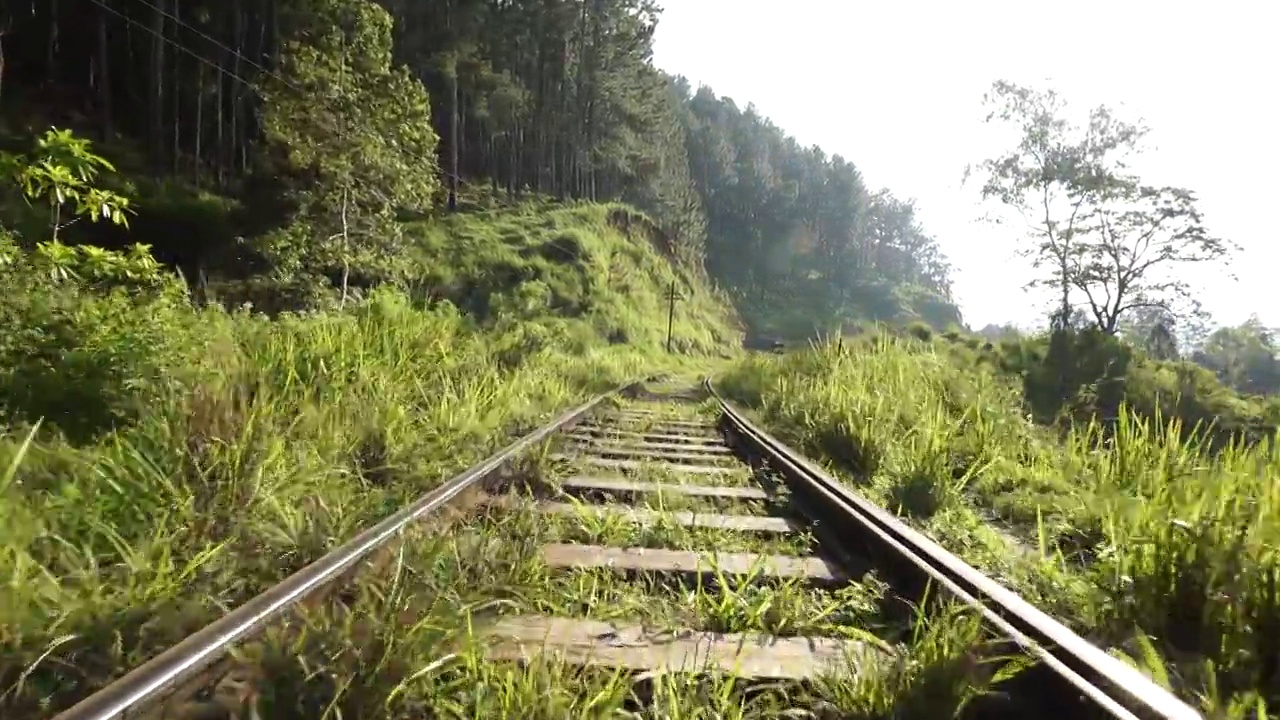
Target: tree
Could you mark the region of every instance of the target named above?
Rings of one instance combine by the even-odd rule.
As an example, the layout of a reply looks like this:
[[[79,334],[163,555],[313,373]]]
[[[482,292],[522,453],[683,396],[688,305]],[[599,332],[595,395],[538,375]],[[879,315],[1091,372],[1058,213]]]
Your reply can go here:
[[[1053,284],[1059,289],[1059,315],[1071,317],[1074,293],[1082,294],[1094,324],[1106,334],[1116,334],[1124,313],[1141,307],[1166,307],[1174,300],[1188,297],[1186,284],[1173,274],[1178,265],[1219,261],[1229,253],[1230,244],[1207,233],[1193,193],[1185,188],[1149,186],[1128,172],[1127,159],[1139,152],[1147,127],[1119,119],[1104,105],[1091,110],[1087,127],[1079,129],[1064,117],[1066,103],[1053,91],[1032,90],[1000,80],[984,100],[993,108],[987,119],[1015,124],[1022,134],[1018,147],[978,166],[985,177],[981,196],[1019,210],[1031,225],[1031,244],[1023,250],[1037,268],[1052,267],[1051,278],[1036,278],[1031,285]]]
[[[966,169],[965,180],[976,174],[982,177],[981,196],[1017,211],[1028,225],[1027,246],[1021,250],[1037,270],[1050,267],[1051,276],[1032,279],[1029,287],[1056,286],[1060,293],[1058,312],[1064,319],[1071,316],[1074,268],[1081,255],[1080,233],[1092,203],[1099,193],[1123,183],[1127,156],[1133,153],[1146,130],[1143,126],[1117,121],[1105,106],[1093,110],[1087,128],[1081,130],[1063,116],[1067,104],[1054,90],[1036,90],[1001,80],[995,83],[982,101],[990,109],[985,121],[1014,125],[1020,134],[1018,145],[1006,153]]]
[[[1277,358],[1277,348],[1274,330],[1264,326],[1255,314],[1239,327],[1223,327],[1214,331],[1205,342],[1203,347],[1192,356],[1195,362],[1213,370],[1223,382],[1243,392],[1264,394],[1280,392],[1280,362]]]
[[[96,186],[95,182],[101,170],[116,171],[112,163],[92,152],[91,141],[75,136],[72,131],[52,128],[36,141],[35,151],[29,156],[0,152],[0,173],[9,177],[20,190],[26,201],[46,204],[49,210],[48,221],[51,242],[58,243],[60,231],[81,218],[89,218],[92,223],[101,220],[127,226],[128,198],[108,189]]]
[[[1090,207],[1086,222],[1086,236],[1070,269],[1071,284],[1086,297],[1089,308],[1099,328],[1109,334],[1117,333],[1120,319],[1125,312],[1144,307],[1167,308],[1172,301],[1190,298],[1187,284],[1172,273],[1175,265],[1219,261],[1229,253],[1229,244],[1207,232],[1191,191],[1182,188],[1145,186],[1134,183],[1122,183],[1100,194]]]
[[[263,120],[267,141],[284,155],[290,179],[289,193],[298,209],[292,233],[276,233],[264,242],[263,249],[285,273],[327,273],[338,269],[344,300],[351,267],[355,264],[374,274],[394,275],[401,248],[400,225],[393,220],[398,209],[427,209],[439,184],[435,154],[437,137],[431,127],[428,96],[421,84],[404,69],[391,66],[391,17],[378,6],[359,0],[318,0],[307,3],[308,11],[294,15],[278,73],[267,77],[262,88],[266,109]]]

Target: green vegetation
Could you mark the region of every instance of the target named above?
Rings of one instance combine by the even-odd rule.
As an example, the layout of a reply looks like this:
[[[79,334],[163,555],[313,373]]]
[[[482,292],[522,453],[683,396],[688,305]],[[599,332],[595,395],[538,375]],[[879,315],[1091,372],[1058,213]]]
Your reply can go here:
[[[530,330],[476,333],[454,309],[417,310],[393,292],[379,292],[341,316],[323,315],[270,320],[215,310],[198,312],[167,306],[122,307],[121,299],[87,301],[71,312],[80,343],[55,348],[66,364],[107,365],[115,376],[58,374],[29,357],[59,394],[34,396],[41,406],[6,410],[40,412],[53,424],[66,417],[85,423],[78,410],[87,396],[113,415],[139,418],[91,441],[64,440],[43,431],[29,436],[16,425],[0,446],[0,466],[6,467],[0,504],[7,526],[1,563],[8,582],[3,611],[3,686],[20,692],[5,697],[16,718],[32,711],[33,698],[86,689],[131,666],[315,558],[339,541],[497,447],[509,433],[653,366],[637,349],[590,348],[576,354],[530,341]],[[24,388],[37,381],[21,365],[6,372],[7,385]],[[62,416],[45,408],[63,399]]]
[[[793,442],[836,463],[857,486],[1090,635],[1127,653],[1217,717],[1244,718],[1259,702],[1280,703],[1274,436],[1280,417],[1274,334],[1258,322],[1207,332],[1177,268],[1223,260],[1231,246],[1207,232],[1190,191],[1141,182],[1124,165],[1146,131],[1100,107],[1077,129],[1056,94],[997,83],[992,115],[1022,131],[1018,146],[981,166],[983,196],[1038,218],[1024,248],[1060,301],[1047,336],[962,337],[947,263],[907,202],[868,187],[852,162],[800,144],[752,108],[658,71],[650,61],[659,8],[646,0],[262,0],[95,0],[36,3],[31,13],[0,13],[0,327],[0,574],[0,715],[25,719],[60,709],[276,581],[534,424],[626,378],[734,358],[744,336],[797,340],[873,322],[914,326],[906,339],[885,334],[737,364],[723,384]],[[661,678],[644,689],[609,673],[485,664],[463,636],[469,620],[504,609],[581,609],[707,628],[855,634],[878,621],[871,608],[883,590],[871,577],[841,596],[788,587],[713,594],[598,577],[552,578],[534,558],[537,541],[555,538],[687,547],[768,545],[669,525],[643,531],[579,518],[540,524],[519,508],[450,534],[426,533],[403,547],[392,568],[249,649],[266,717],[404,716],[607,717],[641,704],[649,717],[767,717],[798,706],[863,718],[948,715],[992,679],[972,663],[987,638],[977,619],[956,610],[876,633],[899,653],[889,669],[743,695],[730,683]],[[659,511],[691,506],[689,499],[661,498]]]
[[[1,315],[14,332],[1,342],[0,400],[10,428],[0,446],[0,467],[6,467],[0,509],[8,527],[0,559],[10,583],[0,620],[5,661],[0,674],[8,711],[23,717],[51,697],[58,706],[164,647],[315,558],[339,541],[492,450],[514,432],[624,380],[663,366],[656,356],[667,326],[661,298],[674,281],[697,316],[680,309],[680,348],[689,354],[722,351],[737,343],[726,308],[660,257],[652,246],[617,227],[644,228],[644,218],[622,208],[584,207],[534,216],[500,213],[411,226],[438,297],[416,301],[402,290],[379,288],[337,310],[269,319],[242,311],[191,307],[179,283],[166,277],[145,252],[125,257],[105,251],[63,252],[64,246],[44,243],[31,253],[7,245]],[[450,301],[485,304],[466,316]],[[118,282],[102,288],[102,260]]]
[[[1146,185],[1127,169],[1147,130],[1099,106],[1076,128],[1056,93],[997,82],[988,98],[993,119],[1013,125],[1020,139],[1008,152],[979,164],[982,196],[1019,213],[1030,224],[1022,250],[1040,272],[1027,285],[1052,289],[1056,301],[1048,331],[1030,336],[990,325],[977,337],[916,324],[900,333],[881,328],[787,355],[744,359],[722,379],[722,386],[793,444],[830,462],[850,484],[1101,644],[1114,648],[1214,718],[1262,717],[1280,700],[1274,627],[1280,622],[1276,545],[1280,538],[1280,510],[1274,502],[1280,399],[1259,395],[1274,390],[1276,354],[1270,332],[1256,321],[1206,334],[1202,314],[1178,272],[1183,265],[1222,262],[1232,246],[1208,233],[1190,190]]]
[[[1217,263],[1227,258],[1234,245],[1212,235],[1206,227],[1194,193],[1186,188],[1149,185],[1128,169],[1149,131],[1141,122],[1126,121],[1104,105],[1090,110],[1087,123],[1081,128],[1070,120],[1067,103],[1054,90],[1040,90],[998,80],[985,99],[990,113],[987,119],[1011,125],[1020,134],[1019,141],[1010,151],[978,164],[982,198],[1018,212],[1029,225],[1022,251],[1042,274],[1028,282],[1029,287],[1052,287],[1058,295],[1057,317],[1060,325],[1068,322],[1079,307],[1089,323],[1108,335],[1117,333],[1125,316],[1144,308],[1169,308],[1174,302],[1191,300],[1190,288],[1176,272],[1188,264]]]
[[[336,288],[339,298],[381,283],[411,283],[422,270],[408,252],[414,240],[397,220],[429,214],[435,206],[458,210],[547,199],[625,202],[653,218],[652,237],[666,255],[697,277],[706,272],[732,298],[751,334],[799,339],[861,320],[929,323],[941,329],[961,319],[950,295],[949,267],[908,203],[868,187],[852,162],[800,144],[757,112],[659,71],[649,62],[659,9],[652,2],[556,0],[417,2],[398,0],[271,0],[231,3],[208,0],[96,0],[83,12],[66,1],[10,17],[3,95],[6,137],[20,138],[53,125],[100,139],[100,152],[121,170],[136,213],[130,234],[81,223],[63,241],[119,247],[129,241],[146,243],[203,289],[206,282],[263,308],[310,308],[320,289]],[[42,238],[23,232],[28,245]]]
[[[1259,698],[1274,702],[1280,690],[1267,670],[1274,657],[1270,629],[1280,618],[1280,596],[1275,593],[1280,517],[1273,486],[1278,461],[1267,445],[1232,444],[1212,454],[1201,437],[1123,409],[1112,422],[1077,422],[1063,436],[1032,423],[1034,398],[1022,396],[1022,380],[980,363],[943,338],[932,342],[875,333],[783,356],[748,358],[722,379],[723,387],[796,447],[831,461],[859,491],[919,525],[952,551],[1009,582],[1032,601],[1066,619],[1079,632],[1134,656],[1214,717],[1245,717]],[[1164,370],[1131,371],[1131,384]]]
[[[741,718],[762,719],[804,710],[834,717],[890,717],[895,710],[945,717],[984,690],[992,677],[969,654],[986,640],[976,618],[957,611],[919,626],[891,646],[900,656],[875,662],[858,657],[811,686],[780,682],[747,684],[721,674],[633,676],[604,669],[576,668],[547,657],[523,664],[488,661],[473,636],[502,614],[549,612],[574,613],[621,625],[649,621],[653,628],[746,631],[836,629],[840,620],[872,618],[880,585],[863,583],[833,594],[787,585],[768,589],[744,579],[715,594],[702,585],[627,579],[618,573],[586,570],[552,574],[537,556],[539,544],[563,537],[533,514],[527,500],[517,499],[518,505],[480,516],[454,534],[414,537],[394,559],[391,572],[363,584],[348,603],[327,603],[248,650],[245,664],[273,680],[255,701],[262,716],[286,718],[417,714],[449,718]],[[397,621],[411,607],[413,623]],[[668,538],[680,541],[678,528]]]
[[[1189,361],[1156,359],[1142,349],[1092,328],[1083,330],[1025,337],[1014,335],[992,342],[951,333],[936,336],[927,328],[911,328],[912,337],[925,340],[936,337],[941,343],[940,347],[959,367],[991,369],[1014,380],[1020,386],[1027,410],[1038,423],[1055,424],[1064,429],[1098,420],[1109,426],[1119,419],[1125,410],[1158,425],[1177,419],[1182,436],[1189,440],[1197,436],[1216,447],[1240,439],[1250,444],[1270,439],[1280,425],[1280,397],[1241,396],[1201,364]]]
[[[606,338],[611,343],[654,349],[665,344],[671,288],[677,293],[672,349],[681,354],[706,355],[724,352],[740,343],[740,331],[734,326],[730,304],[697,276],[662,256],[656,228],[648,217],[624,205],[583,205],[574,208],[498,210],[449,217],[424,226],[410,226],[410,233],[420,229],[422,240],[413,252],[422,271],[413,281],[414,291],[451,302],[486,326],[513,327],[535,319],[564,333],[577,326],[581,339]]]
[[[445,718],[500,717],[765,718],[808,710],[824,717],[888,718],[897,713],[949,716],[986,689],[995,676],[977,656],[988,639],[975,616],[952,609],[927,620],[890,627],[878,622],[877,605],[886,588],[872,577],[836,591],[807,587],[795,581],[767,581],[756,573],[735,578],[717,577],[714,584],[645,574],[633,578],[603,569],[552,570],[539,557],[542,544],[577,539],[618,545],[642,539],[670,548],[717,550],[729,534],[663,522],[645,529],[583,513],[548,518],[535,510],[534,499],[552,491],[556,477],[534,470],[531,495],[519,491],[499,497],[452,533],[416,533],[389,562],[391,571],[360,585],[357,596],[324,604],[246,651],[246,674],[271,677],[262,694],[250,699],[264,717],[293,717],[427,714]],[[720,674],[635,676],[601,669],[579,669],[546,657],[525,663],[491,662],[474,636],[504,615],[540,613],[585,617],[622,626],[642,623],[653,630],[798,633],[821,632],[862,641],[869,647],[816,683],[746,683]],[[795,550],[794,541],[735,534],[736,541],[758,552]],[[672,508],[662,498],[640,506],[661,512]]]

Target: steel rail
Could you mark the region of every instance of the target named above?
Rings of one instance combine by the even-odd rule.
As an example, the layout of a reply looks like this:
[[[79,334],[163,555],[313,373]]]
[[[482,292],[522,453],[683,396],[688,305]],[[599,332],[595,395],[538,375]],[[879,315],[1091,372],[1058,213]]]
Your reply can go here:
[[[143,711],[164,693],[206,670],[222,659],[236,642],[262,629],[275,618],[326,586],[372,552],[384,546],[411,523],[443,507],[461,493],[487,479],[516,456],[549,436],[572,426],[604,400],[638,386],[644,379],[627,383],[600,395],[558,417],[550,423],[514,441],[493,455],[387,517],[327,554],[56,716],[54,720],[113,720],[126,718]]]
[[[870,545],[876,545],[899,566],[947,589],[961,600],[980,612],[987,621],[1048,667],[1105,717],[1180,720],[1201,720],[1201,714],[1131,666],[1094,645],[881,508],[845,487],[817,466],[749,421],[740,410],[720,395],[707,378],[705,386],[720,404],[725,430],[743,441],[741,450],[754,454],[784,476],[792,492],[808,498],[813,509],[822,508],[821,514],[831,518],[839,532],[857,531]]]

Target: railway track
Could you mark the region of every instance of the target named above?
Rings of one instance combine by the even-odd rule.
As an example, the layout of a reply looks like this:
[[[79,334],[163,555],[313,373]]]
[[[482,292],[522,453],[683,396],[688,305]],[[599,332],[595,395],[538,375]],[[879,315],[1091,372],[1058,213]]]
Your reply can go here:
[[[201,718],[242,711],[256,695],[237,678],[227,651],[363,571],[370,557],[422,520],[466,499],[465,522],[450,526],[447,550],[435,553],[470,569],[458,577],[493,578],[485,588],[469,587],[467,613],[453,616],[466,632],[451,632],[432,649],[440,665],[462,665],[449,682],[479,688],[448,712],[423,704],[424,714],[378,716],[497,716],[480,696],[496,687],[524,688],[525,696],[500,706],[505,717],[613,716],[624,711],[647,717],[903,717],[903,706],[925,712],[946,699],[890,696],[909,688],[900,681],[918,659],[910,656],[911,617],[902,613],[900,600],[943,597],[973,608],[991,633],[1006,640],[992,653],[1023,652],[1040,662],[967,709],[972,717],[1011,717],[1198,718],[1198,714],[1136,672],[1038,612],[1004,588],[847,490],[760,430],[703,386],[647,383],[578,408],[389,518],[281,584],[58,716],[60,720],[191,716],[191,697],[204,693]],[[497,481],[499,470],[530,449],[541,449],[538,473]],[[210,689],[219,697],[234,696],[241,705],[208,701]],[[919,694],[939,691],[926,684],[914,686]]]

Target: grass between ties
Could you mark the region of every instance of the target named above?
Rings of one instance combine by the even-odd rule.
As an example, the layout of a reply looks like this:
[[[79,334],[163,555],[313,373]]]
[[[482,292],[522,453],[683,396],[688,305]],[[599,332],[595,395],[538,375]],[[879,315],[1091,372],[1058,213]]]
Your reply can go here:
[[[514,488],[447,526],[413,530],[380,573],[368,573],[346,593],[304,611],[238,652],[240,669],[213,700],[187,709],[188,718],[210,712],[219,703],[252,709],[261,718],[407,717],[544,719],[579,718],[871,718],[947,716],[991,682],[991,671],[976,661],[990,639],[975,617],[951,607],[913,624],[886,624],[878,609],[888,588],[871,576],[842,588],[818,589],[798,582],[761,579],[759,573],[701,581],[654,574],[626,575],[601,569],[559,571],[544,564],[540,550],[547,542],[771,554],[805,554],[814,548],[808,535],[755,534],[683,525],[663,518],[647,526],[589,512],[549,515],[538,510],[561,474],[545,459],[558,443],[549,443],[517,469]],[[749,682],[720,673],[634,674],[597,667],[574,667],[549,655],[521,663],[490,661],[479,631],[500,615],[545,614],[661,629],[832,636],[863,640],[890,651],[880,663],[852,662],[811,683]],[[681,509],[722,514],[754,511],[682,495],[657,495],[630,502],[630,506],[668,513]],[[640,470],[636,480],[680,480],[668,473],[655,476]],[[746,486],[753,481],[744,472],[735,481]]]
[[[949,715],[992,679],[973,661],[988,638],[975,617],[953,609],[909,627],[881,627],[878,606],[886,587],[870,577],[841,589],[819,590],[794,582],[759,582],[760,577],[717,577],[713,584],[652,575],[630,577],[603,569],[554,571],[541,562],[540,547],[550,542],[577,542],[612,546],[795,554],[811,550],[811,538],[758,536],[660,521],[647,527],[589,513],[548,516],[537,511],[535,495],[517,493],[492,506],[453,534],[406,542],[394,573],[361,586],[359,599],[348,606],[331,606],[306,618],[308,631],[287,647],[266,645],[258,661],[271,677],[341,677],[343,683],[271,683],[261,705],[274,717],[318,717],[326,711],[351,718],[371,715],[516,718],[613,717],[680,718],[765,718],[785,712],[795,717],[866,718]],[[491,662],[465,629],[481,627],[499,614],[548,614],[659,628],[855,637],[893,650],[894,660],[876,664],[861,663],[807,685],[778,683],[748,685],[725,675],[634,675],[597,668],[573,668],[550,656],[525,663]],[[727,511],[687,496],[670,496],[632,505],[663,512],[681,509]],[[355,615],[345,607],[357,608],[370,637],[356,644],[347,641]],[[323,674],[299,658],[327,658]],[[636,479],[656,479],[641,471]]]
[[[548,518],[536,512],[530,496],[515,493],[508,503],[446,526],[412,530],[389,558],[338,595],[308,607],[236,652],[237,669],[207,698],[177,709],[182,718],[224,717],[227,711],[263,718],[456,717],[553,718],[576,717],[775,717],[784,709],[815,717],[888,718],[913,709],[946,714],[983,689],[990,675],[973,661],[989,638],[974,618],[958,610],[925,619],[912,627],[878,627],[876,606],[885,589],[871,577],[840,590],[815,590],[794,582],[673,583],[669,579],[591,571],[552,572],[538,551],[545,542],[591,542],[610,545],[794,553],[810,549],[807,537],[768,538],[662,522],[645,528],[588,515]],[[346,321],[333,323],[330,335],[301,334],[278,344],[243,367],[259,372],[298,374],[286,391],[263,388],[252,403],[222,409],[246,413],[235,426],[252,435],[211,441],[203,450],[210,484],[236,462],[239,494],[165,482],[169,469],[145,438],[167,430],[159,418],[136,434],[114,437],[110,452],[80,459],[143,501],[138,525],[117,524],[117,548],[129,561],[105,569],[93,565],[92,528],[101,532],[109,509],[94,500],[57,530],[80,532],[81,551],[58,555],[60,573],[15,576],[5,611],[35,613],[25,624],[6,621],[6,671],[17,674],[2,700],[6,717],[41,717],[87,690],[119,672],[169,645],[422,489],[401,480],[409,471],[445,478],[502,440],[465,443],[521,416],[527,424],[635,371],[635,361],[616,353],[561,369],[553,355],[497,377],[473,371],[487,350],[462,339],[426,358],[414,327],[404,328],[400,350],[378,349],[376,358],[401,357],[399,363],[372,362]],[[857,666],[807,685],[773,683],[748,687],[730,677],[680,674],[644,678],[599,668],[574,668],[550,658],[529,663],[490,662],[469,632],[495,615],[530,612],[700,630],[856,637],[894,648],[893,662]],[[355,417],[365,417],[371,432],[412,397],[387,394],[402,373],[420,378],[416,392],[447,399],[425,421],[399,420],[436,431],[413,444],[386,446],[365,472],[311,475],[327,460],[314,439],[332,433],[326,453],[356,452],[365,447],[346,431]],[[331,368],[362,368],[365,380],[342,397],[313,397],[301,371],[324,348]],[[68,460],[46,448],[29,445],[13,455],[4,484],[41,482]],[[642,504],[659,512],[713,509],[704,500],[661,495]],[[472,449],[443,463],[431,449],[439,444]],[[210,522],[236,531],[213,543]],[[677,480],[657,470],[638,478]],[[746,472],[719,481],[750,483]],[[405,427],[385,439],[414,437]],[[31,567],[9,546],[19,569]],[[534,457],[531,472],[550,468]],[[472,369],[453,374],[439,364]],[[178,417],[181,425],[208,415]]]

